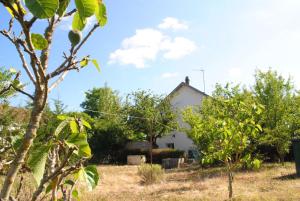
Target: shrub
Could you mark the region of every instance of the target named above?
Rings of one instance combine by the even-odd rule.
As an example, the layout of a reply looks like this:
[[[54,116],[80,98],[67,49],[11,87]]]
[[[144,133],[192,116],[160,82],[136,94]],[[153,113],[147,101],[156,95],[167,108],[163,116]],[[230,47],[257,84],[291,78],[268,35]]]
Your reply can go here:
[[[164,171],[161,167],[160,165],[156,164],[142,164],[138,169],[138,174],[141,178],[142,179],[142,183],[146,184],[150,184],[158,182],[163,180],[164,178]]]
[[[153,161],[154,163],[158,163],[160,164],[162,163],[162,159],[171,158],[180,158],[184,157],[184,153],[186,152],[180,150],[172,149],[153,149],[152,155],[153,157]]]
[[[162,163],[162,159],[171,158],[180,158],[184,157],[184,153],[186,152],[180,150],[172,149],[164,148],[166,149],[153,149],[152,152],[152,162],[156,164],[160,164]],[[150,153],[148,150],[144,150],[137,149],[133,150],[126,150],[126,155],[146,155],[147,161],[149,164],[150,162]]]

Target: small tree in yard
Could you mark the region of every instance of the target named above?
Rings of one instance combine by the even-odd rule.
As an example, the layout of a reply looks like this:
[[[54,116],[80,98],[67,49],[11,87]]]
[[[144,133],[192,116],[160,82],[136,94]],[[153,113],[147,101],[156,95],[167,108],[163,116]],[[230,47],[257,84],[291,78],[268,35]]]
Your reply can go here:
[[[13,185],[20,168],[29,160],[28,164],[34,174],[38,174],[41,179],[37,190],[34,194],[32,200],[35,200],[42,191],[46,183],[51,183],[56,182],[57,174],[66,174],[65,166],[70,158],[71,153],[80,153],[80,142],[85,141],[84,134],[70,135],[72,143],[68,143],[69,146],[63,158],[68,159],[56,164],[53,172],[44,171],[44,167],[48,167],[50,161],[46,160],[48,151],[53,148],[49,143],[39,148],[32,149],[33,143],[37,137],[37,130],[39,127],[43,111],[47,101],[48,93],[62,81],[69,71],[74,70],[79,70],[85,66],[91,61],[98,68],[98,64],[96,60],[92,60],[87,56],[78,59],[77,53],[98,27],[106,25],[106,12],[105,7],[101,0],[75,0],[75,4],[76,8],[67,12],[71,0],[27,0],[23,1],[19,0],[0,0],[0,3],[8,10],[12,17],[8,24],[8,28],[0,31],[0,34],[9,40],[16,49],[24,70],[34,86],[34,93],[32,94],[25,92],[19,81],[20,72],[17,72],[9,88],[20,92],[32,99],[33,103],[28,125],[25,134],[22,136],[20,146],[18,146],[14,159],[8,171],[0,193],[0,200],[14,199],[11,194]],[[62,63],[50,71],[48,67],[51,44],[54,42],[53,35],[56,27],[64,18],[73,15],[72,29],[69,33],[70,47],[69,53],[64,53]],[[88,18],[94,15],[96,16],[97,21],[82,39],[81,32],[84,28]],[[36,33],[32,32],[32,28],[37,24],[45,26],[45,30],[43,34]],[[60,144],[56,139],[55,135],[52,134],[54,145]],[[18,22],[18,26],[14,28],[14,22]],[[57,80],[51,81],[57,77]]]
[[[142,91],[137,91],[129,95],[125,107],[126,112],[129,116],[128,123],[137,134],[142,133],[145,135],[146,139],[153,142],[153,145],[156,145],[156,139],[165,135],[177,128],[177,115],[173,110],[168,97],[164,97],[160,95],[153,94],[151,91],[147,91],[141,90]]]
[[[224,88],[218,85],[212,97],[206,98],[203,102],[200,111],[194,111],[191,107],[184,112],[184,121],[190,125],[190,129],[187,134],[194,140],[203,154],[202,163],[212,163],[215,161],[219,161],[225,164],[228,176],[228,182],[229,198],[231,199],[233,195],[233,189],[232,185],[233,179],[233,172],[236,167],[241,161],[245,160],[255,166],[258,166],[261,162],[256,159],[251,159],[251,155],[244,153],[250,145],[250,139],[256,137],[261,128],[255,121],[255,117],[262,112],[261,106],[252,101],[243,94],[240,91],[238,86],[231,88],[228,85]]]
[[[261,139],[260,137],[261,144],[270,147],[274,147],[277,153],[280,162],[284,163],[284,156],[288,153],[292,135],[295,131],[291,125],[293,123],[289,121],[297,114],[295,114],[296,110],[293,108],[295,104],[295,98],[293,95],[294,87],[290,79],[286,80],[275,71],[270,70],[266,72],[257,71],[255,75],[256,82],[253,88],[254,93],[258,103],[262,104],[265,108],[264,112],[259,116],[259,122],[262,126],[263,130],[261,133]]]
[[[125,108],[126,112],[129,116],[127,123],[137,135],[144,134],[145,138],[151,143],[150,158],[152,164],[152,149],[153,145],[156,146],[156,142],[157,138],[161,137],[176,129],[177,127],[177,117],[175,113],[172,109],[169,99],[162,96],[156,95],[149,91],[138,91],[129,95],[127,101]]]

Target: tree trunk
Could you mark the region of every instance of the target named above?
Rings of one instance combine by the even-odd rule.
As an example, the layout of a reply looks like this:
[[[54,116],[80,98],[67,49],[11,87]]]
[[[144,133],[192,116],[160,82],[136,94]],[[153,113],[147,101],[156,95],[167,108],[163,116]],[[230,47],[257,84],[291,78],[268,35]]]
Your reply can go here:
[[[14,160],[9,169],[2,188],[0,196],[0,200],[5,201],[9,199],[10,194],[12,190],[13,184],[18,173],[20,169],[24,163],[24,161],[28,154],[28,152],[33,143],[33,141],[36,136],[37,130],[39,126],[43,110],[44,109],[47,96],[47,94],[46,90],[41,90],[43,89],[42,87],[39,91],[38,88],[35,93],[35,98],[32,111],[31,114],[29,123],[27,127],[25,135],[23,139],[21,147],[18,149],[17,154]]]
[[[231,170],[229,170],[228,173],[228,186],[229,196],[229,200],[231,200],[233,195],[233,189],[232,185],[233,181],[233,176]]]
[[[225,164],[227,169],[228,179],[228,194],[229,200],[232,200],[233,192],[233,178],[232,167],[231,162],[228,158],[226,161],[225,159]]]

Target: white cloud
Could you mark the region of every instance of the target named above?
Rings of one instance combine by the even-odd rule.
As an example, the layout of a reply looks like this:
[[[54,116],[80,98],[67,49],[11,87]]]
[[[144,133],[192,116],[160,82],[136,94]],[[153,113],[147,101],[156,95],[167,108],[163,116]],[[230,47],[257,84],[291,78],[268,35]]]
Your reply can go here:
[[[165,37],[160,31],[153,29],[147,28],[149,29],[141,29],[136,31],[135,35],[129,38],[124,39],[122,43],[121,48],[117,50],[110,54],[110,58],[109,63],[115,63],[117,62],[121,64],[132,64],[139,68],[145,68],[145,62],[149,60],[155,60],[160,49],[160,45],[163,41]]]
[[[174,78],[179,76],[179,73],[178,72],[174,72],[174,73],[169,72],[167,73],[163,73],[161,76],[161,78],[165,79]]]
[[[136,30],[135,35],[124,39],[121,44],[121,47],[110,54],[109,59],[109,64],[118,63],[122,65],[133,65],[137,68],[145,68],[147,61],[155,61],[160,54],[162,55],[164,59],[171,59],[169,60],[179,59],[190,54],[196,50],[196,44],[192,41],[186,38],[182,37],[176,37],[174,38],[161,32],[160,30],[152,28],[145,28]]]
[[[182,22],[175,18],[171,17],[168,17],[164,19],[162,23],[158,25],[158,28],[163,29],[182,30],[184,30],[188,29],[188,25],[186,23]]]
[[[187,55],[191,54],[192,52],[196,50],[196,44],[192,41],[186,38],[182,37],[175,37],[173,41],[167,40],[162,43],[162,47],[161,45],[162,50],[166,50],[166,51],[163,56],[167,59],[178,59],[182,58]]]
[[[228,72],[230,77],[233,78],[240,78],[242,74],[242,72],[241,68],[230,68]]]

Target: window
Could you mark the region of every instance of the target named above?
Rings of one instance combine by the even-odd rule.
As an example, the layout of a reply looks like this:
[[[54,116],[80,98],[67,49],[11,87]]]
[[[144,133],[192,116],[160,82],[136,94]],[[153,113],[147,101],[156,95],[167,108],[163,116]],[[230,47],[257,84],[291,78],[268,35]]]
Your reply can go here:
[[[165,145],[169,148],[174,149],[175,145],[174,147],[174,143],[168,143]]]

